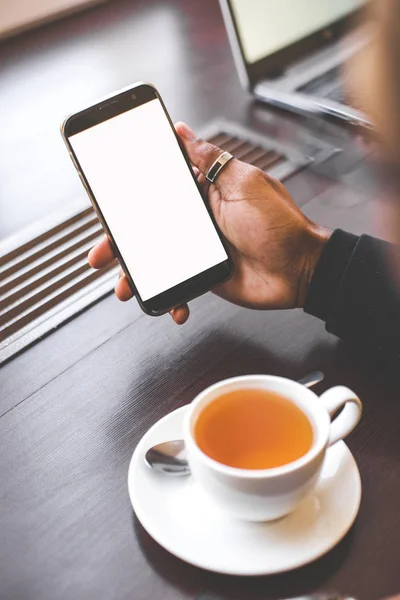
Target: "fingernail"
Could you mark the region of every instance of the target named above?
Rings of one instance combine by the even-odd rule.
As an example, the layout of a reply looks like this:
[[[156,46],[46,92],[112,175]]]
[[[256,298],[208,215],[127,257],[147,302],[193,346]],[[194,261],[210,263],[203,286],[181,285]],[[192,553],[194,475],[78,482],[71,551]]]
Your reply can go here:
[[[186,123],[181,123],[180,128],[180,133],[183,138],[190,142],[192,142],[196,140],[196,136],[194,132],[192,130]]]

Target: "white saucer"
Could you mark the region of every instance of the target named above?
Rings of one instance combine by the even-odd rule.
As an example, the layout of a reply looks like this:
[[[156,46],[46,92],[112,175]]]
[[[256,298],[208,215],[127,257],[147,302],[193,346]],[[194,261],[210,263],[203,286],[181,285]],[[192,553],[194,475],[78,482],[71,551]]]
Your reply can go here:
[[[183,418],[186,406],[166,416],[154,425],[144,436],[135,450],[131,460],[128,477],[129,493],[133,508],[141,524],[158,543],[174,555],[191,564],[211,571],[227,574],[249,576],[273,574],[291,570],[310,563],[332,549],[347,533],[354,521],[358,512],[361,498],[361,483],[358,468],[350,451],[344,442],[339,442],[328,451],[320,480],[313,495],[304,501],[294,513],[278,521],[270,523],[247,523],[229,518],[203,491],[197,482],[191,477],[169,477],[152,471],[144,462],[144,454],[150,446],[163,441],[181,438]]]

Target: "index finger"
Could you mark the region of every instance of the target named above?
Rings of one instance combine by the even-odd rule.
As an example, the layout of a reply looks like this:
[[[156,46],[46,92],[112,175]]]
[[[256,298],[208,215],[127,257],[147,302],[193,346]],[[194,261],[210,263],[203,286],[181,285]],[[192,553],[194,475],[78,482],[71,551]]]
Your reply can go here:
[[[215,161],[223,152],[223,150],[204,140],[196,137],[193,131],[184,123],[180,122],[175,124],[175,128],[180,138],[183,143],[191,163],[195,167],[204,175],[208,174],[209,169]]]
[[[91,249],[88,255],[88,261],[91,267],[97,269],[101,268],[107,265],[112,262],[115,258],[115,254],[111,244],[106,235],[102,240]]]

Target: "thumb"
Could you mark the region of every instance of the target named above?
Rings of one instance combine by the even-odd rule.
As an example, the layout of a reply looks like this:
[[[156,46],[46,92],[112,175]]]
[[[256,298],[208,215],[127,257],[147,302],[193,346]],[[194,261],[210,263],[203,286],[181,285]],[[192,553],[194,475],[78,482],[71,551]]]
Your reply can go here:
[[[180,139],[184,146],[186,152],[192,165],[198,168],[203,175],[207,175],[210,168],[213,164],[224,151],[220,148],[209,143],[204,140],[197,138],[194,132],[184,123],[179,122],[175,126],[176,131]],[[226,176],[226,172],[234,161],[233,158],[226,166],[218,177],[218,184],[222,183],[222,176]]]

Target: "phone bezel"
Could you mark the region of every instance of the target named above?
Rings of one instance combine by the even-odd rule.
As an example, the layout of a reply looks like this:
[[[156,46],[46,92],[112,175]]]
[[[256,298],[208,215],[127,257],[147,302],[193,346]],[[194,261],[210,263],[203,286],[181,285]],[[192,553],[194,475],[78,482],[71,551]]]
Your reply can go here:
[[[186,303],[230,278],[233,273],[233,263],[229,255],[226,243],[216,223],[208,203],[204,200],[194,172],[159,93],[153,85],[145,83],[138,83],[103,99],[95,104],[67,117],[62,124],[61,130],[63,138],[75,167],[86,190],[93,207],[106,233],[112,244],[119,261],[142,310],[149,315],[156,316],[163,314],[177,306]],[[136,287],[134,280],[129,271],[112,233],[109,228],[78,159],[69,141],[69,137],[130,110],[134,109],[154,99],[159,100],[170,125],[173,131],[184,158],[199,191],[200,196],[205,205],[219,237],[228,256],[226,260],[159,294],[147,300],[143,301]]]

